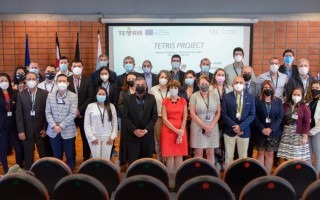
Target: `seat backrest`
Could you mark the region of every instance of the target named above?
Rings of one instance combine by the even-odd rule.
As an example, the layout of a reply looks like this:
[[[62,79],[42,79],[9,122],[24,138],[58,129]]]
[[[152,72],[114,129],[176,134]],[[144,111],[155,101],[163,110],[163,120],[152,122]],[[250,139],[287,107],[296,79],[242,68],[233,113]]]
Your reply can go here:
[[[214,199],[221,200],[233,200],[233,195],[229,186],[220,179],[212,176],[204,175],[205,176],[200,176],[192,178],[186,181],[180,188],[177,194],[177,200],[193,200],[197,199],[206,200],[210,200]]]
[[[66,164],[62,161],[56,158],[50,157],[46,157],[40,159],[33,163],[30,170],[34,173],[35,177],[43,183],[51,197],[52,194],[55,186],[58,181],[64,177],[69,175],[73,173],[72,172],[68,165]]]
[[[320,196],[320,181],[319,179],[315,181],[307,187],[307,188],[304,192],[301,199],[304,200],[319,200]]]
[[[136,175],[128,178],[121,183],[119,185],[116,190],[115,195],[115,200],[126,200],[130,199],[139,200],[169,200],[170,198],[169,192],[167,187],[159,180],[153,177],[146,175]]]
[[[119,185],[120,181],[120,176],[119,172],[116,167],[113,163],[107,160],[100,158],[93,158],[88,160],[81,164],[80,168],[78,173],[82,174],[86,174],[91,176],[95,178],[101,182],[104,186],[108,192],[109,196],[110,198],[112,193],[112,191],[113,193],[118,185]]]
[[[143,158],[138,160],[137,160],[130,165],[127,170],[127,174],[126,176],[127,178],[132,176],[139,175],[148,175],[153,177],[156,178],[162,182],[168,187],[169,185],[169,177],[167,169],[164,164],[159,161],[155,159],[149,158]]]
[[[53,200],[88,200],[92,199],[97,200],[108,200],[109,196],[107,191],[100,181],[88,175],[82,174],[73,174],[63,178],[56,184],[52,197]]]
[[[19,199],[28,200],[45,200],[49,199],[49,196],[47,191],[44,185],[36,178],[28,174],[20,173],[12,173],[1,177],[0,182],[0,199],[7,200],[15,200]]]
[[[313,166],[308,162],[301,160],[291,160],[281,164],[281,165],[277,167],[274,173],[274,175],[281,177],[285,179],[292,185],[295,190],[297,198],[299,198],[300,199],[303,193],[308,186],[316,180],[317,180],[317,175]]]
[[[276,200],[295,200],[296,198],[295,192],[294,189],[290,183],[284,179],[280,177],[274,176],[264,176],[255,179],[251,181],[245,186],[241,192],[240,196],[240,200],[250,200],[254,199],[265,200],[271,200],[269,199]]]
[[[175,191],[178,191],[182,184],[191,178],[192,178],[203,175],[207,175],[211,176],[218,177],[218,175],[217,171],[213,165],[208,160],[201,158],[192,158],[183,162],[177,170],[175,177]]]
[[[244,158],[233,161],[229,166],[228,166],[225,172],[224,179],[224,180],[229,186],[237,199],[238,199],[239,196],[241,191],[247,183],[256,178],[267,175],[267,172],[264,166],[258,161],[254,159],[250,158]]]

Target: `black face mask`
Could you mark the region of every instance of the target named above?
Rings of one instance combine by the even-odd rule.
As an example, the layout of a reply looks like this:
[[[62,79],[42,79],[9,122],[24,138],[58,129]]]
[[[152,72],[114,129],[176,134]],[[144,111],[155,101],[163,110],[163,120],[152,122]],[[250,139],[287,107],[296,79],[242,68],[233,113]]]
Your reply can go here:
[[[139,94],[144,94],[145,90],[145,87],[143,86],[137,86],[136,88],[136,92]]]
[[[313,98],[315,98],[320,94],[320,90],[314,89],[311,90]]]
[[[26,77],[24,74],[17,74],[16,77],[17,80],[20,81],[24,81]]]
[[[133,87],[134,85],[134,81],[127,81],[127,83],[129,87]]]
[[[46,78],[49,80],[53,80],[55,77],[55,73],[46,73]]]
[[[265,89],[263,92],[265,96],[271,96],[273,93],[272,89]]]
[[[251,80],[251,74],[243,74],[243,77],[246,82],[250,80]]]

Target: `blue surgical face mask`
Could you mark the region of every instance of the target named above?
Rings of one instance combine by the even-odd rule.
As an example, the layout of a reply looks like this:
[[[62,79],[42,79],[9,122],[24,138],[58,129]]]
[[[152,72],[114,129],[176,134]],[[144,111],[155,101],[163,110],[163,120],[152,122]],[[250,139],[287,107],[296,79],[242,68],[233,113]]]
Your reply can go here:
[[[175,70],[179,69],[180,67],[180,62],[172,62],[171,65],[172,65],[172,69]]]
[[[149,75],[151,72],[151,68],[150,67],[148,68],[146,67],[142,67],[144,74]]]
[[[190,86],[193,85],[194,81],[194,79],[192,78],[186,78],[185,81],[186,85]]]
[[[31,68],[30,67],[29,72],[32,72],[38,75],[39,71],[39,69],[35,68]]]
[[[202,65],[201,70],[203,73],[209,73],[209,71],[210,67],[206,65]]]
[[[124,67],[127,73],[130,72],[134,71],[133,70],[133,64],[128,63],[130,64],[125,64]]]
[[[96,97],[98,102],[102,103],[103,102],[106,100],[106,96],[104,95],[97,95]]]
[[[108,65],[108,61],[99,61],[99,63],[100,67],[107,66]]]
[[[68,67],[68,65],[66,64],[60,64],[59,66],[61,71],[67,71]]]
[[[292,64],[293,60],[294,62],[294,57],[288,56],[289,57],[284,57],[284,60],[285,64]]]

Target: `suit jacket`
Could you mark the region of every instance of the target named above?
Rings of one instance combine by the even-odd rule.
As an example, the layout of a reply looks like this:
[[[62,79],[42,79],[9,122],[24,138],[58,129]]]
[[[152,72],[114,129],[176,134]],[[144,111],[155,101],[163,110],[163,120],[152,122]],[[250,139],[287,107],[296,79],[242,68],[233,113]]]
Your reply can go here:
[[[311,114],[311,112],[308,106],[302,103],[298,103],[298,104],[297,112],[298,118],[296,122],[296,133],[299,134],[309,134],[310,130]],[[284,114],[289,110],[287,109],[291,109],[291,107],[290,103],[285,103],[283,104],[284,110]],[[285,123],[285,119],[283,117],[283,125],[287,125]]]
[[[210,82],[211,82],[213,78],[213,74],[209,72],[209,78]],[[202,72],[198,72],[197,74],[196,72],[196,78],[198,79],[202,74]]]
[[[256,133],[253,133],[260,136],[264,136],[262,133],[262,129],[267,128],[271,128],[272,130],[270,136],[275,137],[280,137],[282,133],[281,128],[282,121],[284,114],[283,106],[282,103],[282,99],[278,98],[276,98],[276,100],[272,99],[271,103],[271,107],[270,111],[269,116],[271,120],[271,124],[270,125],[266,124],[266,119],[268,116],[266,104],[264,100],[260,100],[258,96],[256,99],[256,116],[254,122]]]
[[[185,72],[184,72],[180,70],[179,71],[179,81],[181,85],[183,85],[184,81]],[[170,72],[172,76],[173,72],[173,71],[171,70]],[[173,79],[173,76],[172,77]]]
[[[14,89],[11,95],[10,93],[10,111],[12,112],[12,116],[10,117],[8,117],[7,113],[6,104],[4,96],[1,96],[0,99],[0,131],[3,129],[16,129],[15,113],[16,107],[17,91],[15,90]],[[2,92],[1,89],[0,92]]]
[[[292,68],[292,77],[290,78],[299,77],[299,73],[297,67],[297,65],[293,65],[291,66]],[[284,64],[279,67],[279,72],[284,73],[282,74],[286,74],[285,71],[285,65]]]
[[[17,97],[16,110],[16,122],[18,133],[25,132],[26,137],[28,138],[32,138],[34,133],[39,136],[42,130],[47,130],[47,123],[45,115],[46,100],[48,95],[48,91],[37,88],[37,90],[34,105],[35,116],[31,116],[32,106],[32,102],[30,94],[28,89],[22,91],[18,93]]]
[[[144,100],[144,105],[138,105],[137,101],[137,97],[136,94],[133,94],[124,99],[123,114],[123,119],[125,123],[125,126],[127,135],[126,135],[128,140],[142,140],[149,139],[154,140],[154,126],[157,120],[158,116],[156,102],[155,98],[152,94],[145,93]],[[138,137],[133,133],[135,129],[147,129],[148,133],[146,134],[142,137]]]
[[[88,104],[90,104],[93,100],[94,95],[93,92],[93,88],[91,79],[83,75],[81,76],[80,89],[78,93],[78,109],[81,115],[84,116],[86,108],[87,108]],[[69,90],[74,93],[77,93],[74,86],[74,80],[73,76],[69,76],[68,79],[69,84],[68,89]]]
[[[250,125],[253,121],[255,118],[255,100],[254,96],[244,91],[243,96],[242,111],[240,120],[239,121],[236,117],[237,110],[236,99],[234,92],[230,92],[225,94],[222,99],[222,109],[221,107],[222,119],[224,120],[225,124],[224,129],[224,133],[231,137],[233,137],[237,135],[233,130],[232,126],[237,125],[239,125],[241,130],[245,133],[240,136],[242,138],[246,138],[250,137],[251,134]]]
[[[294,88],[299,87],[303,89],[304,91],[303,83],[300,76],[298,75],[297,77],[293,77],[293,76],[290,78],[285,86],[285,93],[288,98],[289,97]],[[307,88],[309,87],[314,79],[309,73],[309,78],[307,86]],[[292,100],[287,98],[287,101],[289,101]]]
[[[123,74],[117,76],[116,81],[118,85],[119,89],[119,93],[120,91],[120,90],[124,83],[124,81],[127,75],[127,73],[123,73]],[[145,76],[140,74],[142,73],[137,73],[136,71],[136,76],[138,77],[139,76],[143,77]]]
[[[256,96],[260,95],[260,91],[261,85],[251,80],[250,82],[250,86],[248,87],[250,87],[249,92],[251,94],[254,96]]]

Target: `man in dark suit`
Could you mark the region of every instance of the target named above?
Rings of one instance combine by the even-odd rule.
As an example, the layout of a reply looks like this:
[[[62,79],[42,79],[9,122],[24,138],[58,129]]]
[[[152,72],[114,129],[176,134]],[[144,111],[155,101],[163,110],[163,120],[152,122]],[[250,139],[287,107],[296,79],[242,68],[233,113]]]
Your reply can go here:
[[[136,160],[140,158],[152,158],[154,146],[154,126],[156,122],[158,117],[156,103],[154,96],[146,92],[146,80],[142,77],[138,77],[135,82],[136,93],[131,95],[125,99],[124,103],[123,114],[123,119],[125,122],[125,128],[128,152],[128,163],[129,165]]]
[[[182,86],[184,84],[184,80],[185,72],[181,71],[180,68],[181,63],[181,59],[180,55],[179,55],[176,54],[171,57],[171,62],[172,70],[170,72],[172,76],[172,79],[177,80],[179,81]]]
[[[196,74],[196,78],[198,78],[202,75],[206,75],[208,76],[210,81],[212,81],[213,75],[213,74],[209,72],[211,64],[210,60],[207,58],[203,58],[200,63],[200,67],[201,71],[197,73]]]
[[[125,79],[127,74],[130,72],[134,72],[135,63],[135,59],[134,58],[130,56],[126,56],[123,61],[123,66],[125,70],[126,71],[122,74],[117,76],[117,83],[120,90],[122,86],[123,86],[124,82]]]
[[[221,116],[225,123],[224,130],[223,129],[225,146],[226,156],[226,161],[225,159],[226,168],[232,162],[234,157],[235,146],[237,143],[237,147],[239,158],[247,158],[248,143],[249,145],[249,138],[251,134],[250,125],[253,121],[255,117],[255,97],[244,90],[244,86],[245,82],[242,77],[238,76],[239,77],[234,78],[233,83],[234,92],[231,92],[224,95],[222,99],[222,108],[221,110],[222,114]]]
[[[16,122],[19,138],[22,142],[24,148],[25,162],[25,167],[28,171],[30,169],[33,163],[34,155],[34,145],[36,144],[38,151],[40,159],[41,158],[46,156],[44,138],[47,137],[46,133],[47,127],[47,123],[45,115],[46,100],[48,95],[48,92],[37,87],[37,74],[33,72],[29,72],[26,78],[28,89],[22,91],[18,93],[17,99],[16,112]]]
[[[90,78],[83,75],[82,74],[83,68],[83,64],[81,60],[76,60],[72,61],[72,67],[71,67],[73,74],[73,76],[68,77],[68,83],[69,81],[68,90],[75,93],[78,95],[78,107],[75,122],[77,127],[79,127],[81,135],[83,148],[83,159],[84,161],[89,159],[91,154],[89,145],[87,140],[86,137],[84,129],[84,117],[85,111],[89,103],[93,102],[93,87],[92,82]]]
[[[260,93],[260,85],[253,81],[252,80],[252,76],[253,70],[251,66],[245,66],[242,68],[241,75],[245,81],[245,86],[244,90],[245,90],[254,96],[258,96]]]
[[[101,67],[107,66],[110,71],[110,77],[111,75],[116,82],[117,76],[117,75],[114,71],[110,70],[109,66],[109,63],[108,56],[104,54],[103,54],[99,56],[99,66],[100,68],[98,69],[91,74],[91,78],[93,85],[96,83],[99,77],[99,73],[98,72]]]
[[[294,52],[290,49],[288,49],[283,52],[283,56],[284,64],[279,67],[279,72],[286,74],[288,78],[288,81],[291,78],[295,78],[299,76],[299,71],[298,73],[297,65],[295,65],[293,64],[294,58]]]
[[[151,61],[147,60],[145,60],[142,65],[142,67],[143,73],[142,73],[138,75],[145,78],[145,81],[146,79],[148,93],[150,93],[151,88],[154,86],[159,84],[157,77],[157,75],[151,72],[152,70],[152,65]]]

